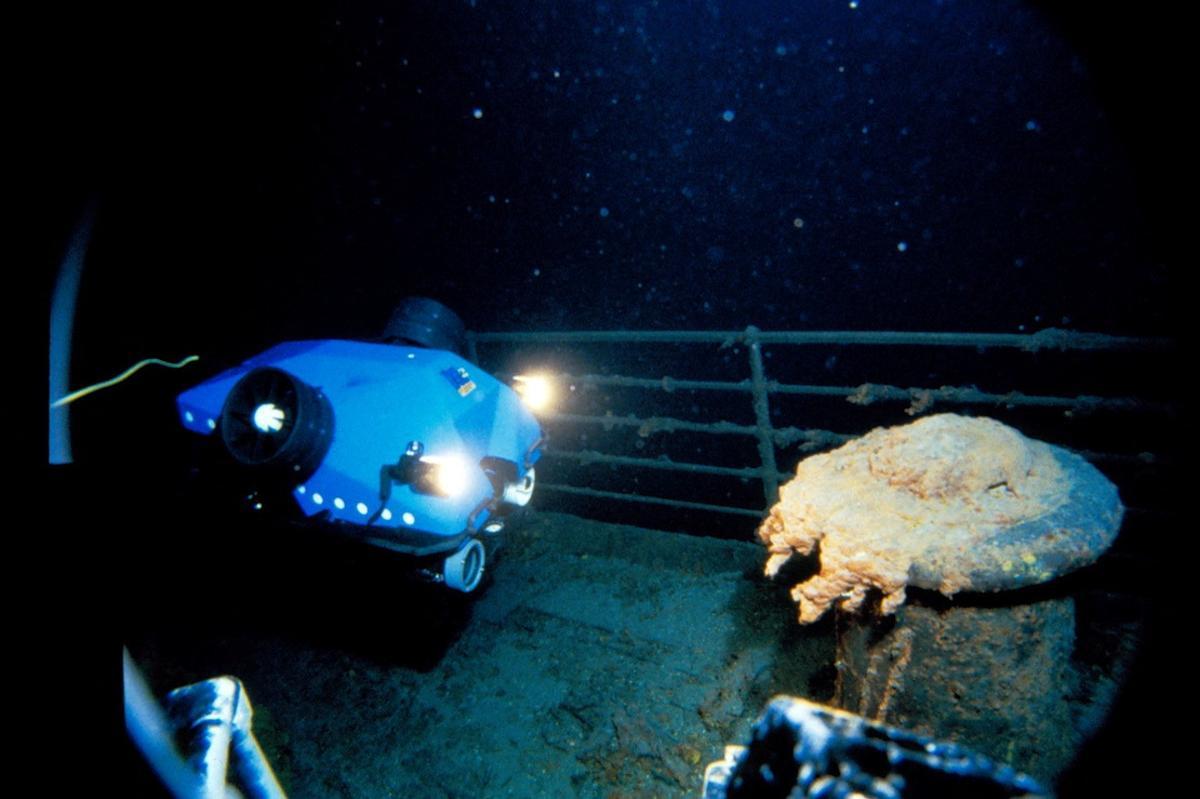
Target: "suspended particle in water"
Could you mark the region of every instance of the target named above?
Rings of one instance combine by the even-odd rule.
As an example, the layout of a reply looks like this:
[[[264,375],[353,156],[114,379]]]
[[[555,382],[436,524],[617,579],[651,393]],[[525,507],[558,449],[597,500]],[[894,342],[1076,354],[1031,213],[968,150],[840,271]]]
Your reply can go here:
[[[472,113],[473,118],[477,119],[481,119],[483,116],[483,108],[476,107]]]
[[[735,112],[730,109],[726,109],[722,115],[722,119],[726,122],[732,122],[735,118]]]

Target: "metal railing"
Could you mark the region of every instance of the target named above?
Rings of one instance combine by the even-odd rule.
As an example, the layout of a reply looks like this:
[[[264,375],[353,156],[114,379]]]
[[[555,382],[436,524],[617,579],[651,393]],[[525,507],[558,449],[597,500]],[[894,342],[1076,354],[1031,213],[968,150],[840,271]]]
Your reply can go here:
[[[772,425],[772,396],[802,396],[841,399],[850,405],[867,406],[879,402],[907,402],[906,414],[916,416],[936,405],[978,405],[1008,408],[1052,408],[1068,413],[1171,414],[1175,409],[1171,402],[1134,396],[1056,395],[982,391],[974,386],[906,387],[873,383],[845,386],[784,383],[769,379],[764,363],[762,346],[958,347],[980,351],[1011,349],[1026,353],[1086,351],[1160,353],[1171,349],[1171,340],[1047,329],[1028,334],[826,331],[797,332],[761,331],[752,326],[743,331],[575,331],[467,333],[470,360],[480,364],[478,345],[529,346],[618,344],[623,345],[680,345],[717,344],[722,351],[734,346],[745,348],[749,375],[741,381],[680,379],[665,375],[653,377],[606,374],[555,374],[556,382],[577,387],[612,387],[671,393],[679,391],[748,394],[755,424],[687,420],[665,415],[548,413],[542,417],[547,427],[595,425],[609,432],[618,427],[636,428],[640,436],[681,432],[754,438],[758,462],[733,466],[614,454],[591,449],[569,450],[550,448],[548,456],[576,462],[760,481],[765,507],[748,508],[641,494],[633,490],[611,491],[569,484],[538,482],[541,489],[588,497],[761,518],[777,500],[779,485],[791,476],[778,470],[776,449],[798,445],[801,452],[813,452],[843,443],[857,436],[828,430]],[[1153,463],[1160,456],[1150,453],[1125,454],[1077,449],[1092,461]]]

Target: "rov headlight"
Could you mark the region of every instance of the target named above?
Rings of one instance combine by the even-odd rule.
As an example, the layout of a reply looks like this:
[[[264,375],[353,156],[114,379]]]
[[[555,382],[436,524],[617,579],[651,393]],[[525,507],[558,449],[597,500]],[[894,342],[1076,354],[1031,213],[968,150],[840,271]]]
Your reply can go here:
[[[552,381],[547,377],[539,375],[516,375],[513,379],[513,387],[521,397],[525,404],[533,411],[543,411],[549,409],[554,399],[554,390]]]
[[[468,465],[463,458],[456,456],[427,456],[420,457],[418,473],[413,484],[416,489],[423,492],[448,497],[456,497],[462,495],[468,486],[469,480]]]

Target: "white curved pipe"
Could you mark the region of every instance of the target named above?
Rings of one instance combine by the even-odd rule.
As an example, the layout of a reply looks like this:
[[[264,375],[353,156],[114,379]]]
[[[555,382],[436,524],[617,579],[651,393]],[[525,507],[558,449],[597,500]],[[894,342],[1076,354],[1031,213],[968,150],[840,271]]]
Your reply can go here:
[[[53,402],[67,393],[69,385],[69,371],[75,310],[82,270],[91,233],[96,204],[94,199],[89,201],[73,234],[59,270],[50,308],[49,355],[49,402]],[[49,410],[49,463],[58,465],[73,463],[69,426],[69,407],[63,405]]]

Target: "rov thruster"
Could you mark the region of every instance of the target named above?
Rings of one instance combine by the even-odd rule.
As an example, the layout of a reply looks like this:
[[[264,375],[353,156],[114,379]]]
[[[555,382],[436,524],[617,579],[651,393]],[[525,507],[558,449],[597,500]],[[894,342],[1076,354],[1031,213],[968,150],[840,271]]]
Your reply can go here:
[[[460,354],[465,336],[463,322],[445,306],[425,298],[408,298],[396,308],[379,342],[330,339],[281,343],[178,395],[177,408],[184,427],[199,434],[214,437],[225,467],[237,474],[247,500],[257,509],[280,499],[298,509],[305,523],[328,525],[363,541],[439,565],[424,573],[456,591],[471,592],[479,586],[491,546],[502,530],[509,512],[530,502],[545,434],[517,391],[465,360]]]

